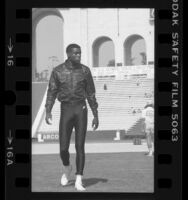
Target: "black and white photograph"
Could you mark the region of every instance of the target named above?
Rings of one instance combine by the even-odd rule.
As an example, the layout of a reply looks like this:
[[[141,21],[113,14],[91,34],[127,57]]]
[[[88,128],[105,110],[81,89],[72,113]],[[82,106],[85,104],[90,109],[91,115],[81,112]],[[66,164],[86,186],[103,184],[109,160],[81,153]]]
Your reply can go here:
[[[154,193],[154,165],[155,151],[154,142],[155,135],[154,110],[155,104],[154,100],[155,64],[155,12],[154,8],[32,8],[32,137],[31,192],[89,192],[140,193]]]

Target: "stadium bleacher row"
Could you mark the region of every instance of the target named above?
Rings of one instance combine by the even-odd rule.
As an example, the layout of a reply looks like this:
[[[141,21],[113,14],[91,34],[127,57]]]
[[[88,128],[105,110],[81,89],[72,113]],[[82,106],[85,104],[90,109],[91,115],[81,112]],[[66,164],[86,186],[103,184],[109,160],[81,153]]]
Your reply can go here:
[[[116,80],[113,78],[106,77],[98,79],[94,79],[96,90],[96,96],[99,106],[98,111],[99,113],[100,125],[98,129],[99,131],[112,130],[124,130],[130,132],[136,124],[137,126],[140,119],[140,113],[133,113],[132,110],[143,109],[146,103],[149,99],[144,96],[145,93],[149,93],[153,92],[154,88],[154,79],[143,78],[137,79],[132,79]],[[56,99],[52,112],[53,120],[53,124],[50,126],[45,123],[45,111],[42,117],[38,126],[36,134],[39,133],[46,134],[51,132],[58,133],[60,112],[60,104]],[[88,131],[92,130],[91,129],[91,125],[93,117],[90,109],[88,105]]]

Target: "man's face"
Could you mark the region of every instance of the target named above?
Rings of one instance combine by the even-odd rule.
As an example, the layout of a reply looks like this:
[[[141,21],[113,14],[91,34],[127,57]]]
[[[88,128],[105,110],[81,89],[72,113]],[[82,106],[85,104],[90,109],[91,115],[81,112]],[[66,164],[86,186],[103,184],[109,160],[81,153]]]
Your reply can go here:
[[[71,52],[67,52],[69,53],[67,54],[69,59],[74,63],[80,63],[81,59],[81,49],[79,48],[73,48],[69,51]]]

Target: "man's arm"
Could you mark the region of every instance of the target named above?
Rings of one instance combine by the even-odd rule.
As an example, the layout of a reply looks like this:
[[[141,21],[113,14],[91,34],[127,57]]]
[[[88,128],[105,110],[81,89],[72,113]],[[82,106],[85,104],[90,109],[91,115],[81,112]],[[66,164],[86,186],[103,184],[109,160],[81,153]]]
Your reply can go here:
[[[52,119],[51,111],[55,101],[57,95],[58,89],[57,80],[55,76],[55,72],[53,71],[52,70],[51,76],[49,82],[47,94],[46,105],[45,103],[46,113],[46,120],[47,124],[51,124],[49,122],[49,118]]]
[[[94,128],[95,131],[97,129],[99,124],[98,119],[98,112],[97,107],[98,109],[98,104],[96,100],[95,94],[96,90],[95,92],[95,87],[92,75],[91,76],[91,72],[89,68],[88,67],[86,78],[86,95],[88,96],[86,96],[90,107],[92,111],[94,118],[92,125]]]

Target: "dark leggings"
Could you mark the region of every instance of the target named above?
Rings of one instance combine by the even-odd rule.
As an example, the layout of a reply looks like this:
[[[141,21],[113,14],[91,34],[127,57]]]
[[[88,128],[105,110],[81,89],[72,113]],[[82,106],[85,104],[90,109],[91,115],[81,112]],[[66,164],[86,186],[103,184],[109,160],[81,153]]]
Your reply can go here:
[[[84,101],[83,103],[73,104],[74,105],[68,104],[61,104],[61,114],[59,126],[60,146],[60,155],[64,166],[68,166],[70,164],[69,161],[70,156],[69,151],[70,141],[73,128],[75,128],[75,138],[76,158],[76,174],[81,175],[83,175],[83,171],[85,162],[85,148],[84,150],[86,132],[87,128],[87,109],[86,104]]]

